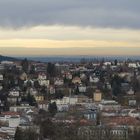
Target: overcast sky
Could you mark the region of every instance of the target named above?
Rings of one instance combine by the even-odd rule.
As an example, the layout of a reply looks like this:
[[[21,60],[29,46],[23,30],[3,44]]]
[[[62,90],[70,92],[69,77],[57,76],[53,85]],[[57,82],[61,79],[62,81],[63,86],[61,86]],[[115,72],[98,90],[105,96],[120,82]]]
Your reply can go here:
[[[19,48],[23,47],[40,48],[58,48],[77,47],[82,47],[86,48],[86,46],[94,48],[95,47],[102,47],[108,49],[112,49],[112,54],[113,52],[112,47],[118,47],[119,51],[121,47],[130,47],[132,49],[136,47],[140,47],[140,0],[0,0],[0,46],[1,50],[0,53],[9,54],[13,51],[6,52],[2,48],[6,47],[10,48],[15,47]],[[110,50],[105,54],[110,54]],[[88,51],[84,51],[87,53],[84,55],[88,55]],[[70,45],[69,41],[73,42]],[[61,51],[62,54],[66,52]],[[24,50],[23,55],[26,53]],[[38,42],[36,44],[33,42]],[[126,54],[126,52],[123,53]]]

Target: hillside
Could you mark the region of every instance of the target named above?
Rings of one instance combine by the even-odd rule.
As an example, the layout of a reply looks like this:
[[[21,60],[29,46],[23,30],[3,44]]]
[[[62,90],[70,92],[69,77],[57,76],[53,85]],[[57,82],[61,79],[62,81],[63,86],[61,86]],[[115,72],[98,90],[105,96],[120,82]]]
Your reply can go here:
[[[0,55],[0,62],[3,61],[15,61],[19,59],[17,59],[12,57],[4,56]]]

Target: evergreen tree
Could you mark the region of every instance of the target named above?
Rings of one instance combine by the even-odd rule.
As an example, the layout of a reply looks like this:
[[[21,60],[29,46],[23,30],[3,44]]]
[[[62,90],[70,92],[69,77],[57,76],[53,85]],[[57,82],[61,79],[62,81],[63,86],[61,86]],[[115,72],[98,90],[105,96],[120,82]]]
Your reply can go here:
[[[51,115],[52,116],[54,116],[57,112],[57,107],[56,102],[52,102],[54,103],[50,103],[48,108],[49,112]]]
[[[56,69],[54,64],[50,63],[48,63],[47,68],[47,73],[48,73],[50,77],[54,77],[56,73]]]
[[[28,60],[25,58],[24,61],[23,59],[21,63],[23,71],[27,73],[28,72],[29,64]]]
[[[33,95],[29,95],[31,94],[29,92],[27,96],[27,103],[28,101],[29,105],[34,106],[36,103],[36,101]]]
[[[118,62],[118,60],[116,58],[114,61],[114,65],[117,66]]]
[[[23,134],[22,130],[18,127],[17,127],[15,135],[15,140],[23,140]]]

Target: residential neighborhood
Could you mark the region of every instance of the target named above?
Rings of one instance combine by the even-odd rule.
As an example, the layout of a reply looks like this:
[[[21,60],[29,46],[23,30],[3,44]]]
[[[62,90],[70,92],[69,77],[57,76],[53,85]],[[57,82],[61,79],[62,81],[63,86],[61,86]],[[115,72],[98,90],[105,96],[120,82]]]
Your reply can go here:
[[[129,61],[131,60],[121,61],[116,60],[108,61],[100,61],[70,62],[52,62],[46,63],[22,59],[24,60],[10,61],[1,61],[0,64],[0,140],[19,140],[21,135],[26,137],[30,134],[30,139],[41,140],[63,140],[65,135],[69,137],[72,137],[71,140],[90,140],[94,138],[96,140],[137,140],[136,137],[140,132],[140,61]]]

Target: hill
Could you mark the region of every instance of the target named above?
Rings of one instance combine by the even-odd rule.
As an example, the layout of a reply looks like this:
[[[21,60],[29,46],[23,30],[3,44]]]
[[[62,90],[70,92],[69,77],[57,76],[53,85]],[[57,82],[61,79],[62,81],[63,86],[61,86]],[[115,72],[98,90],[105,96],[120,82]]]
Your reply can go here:
[[[12,57],[4,56],[0,55],[0,62],[3,61],[17,61],[19,59]]]

